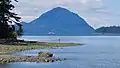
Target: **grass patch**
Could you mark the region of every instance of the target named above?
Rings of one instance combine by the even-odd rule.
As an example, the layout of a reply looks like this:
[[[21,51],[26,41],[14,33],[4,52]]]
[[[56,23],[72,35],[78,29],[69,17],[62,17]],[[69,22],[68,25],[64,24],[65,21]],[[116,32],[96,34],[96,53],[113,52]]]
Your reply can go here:
[[[56,47],[61,47],[72,46],[76,46],[81,44],[69,43],[33,43],[35,44],[22,45],[16,45],[18,44],[14,45],[0,45],[0,54],[6,54],[18,51],[21,51],[34,49],[43,48]]]

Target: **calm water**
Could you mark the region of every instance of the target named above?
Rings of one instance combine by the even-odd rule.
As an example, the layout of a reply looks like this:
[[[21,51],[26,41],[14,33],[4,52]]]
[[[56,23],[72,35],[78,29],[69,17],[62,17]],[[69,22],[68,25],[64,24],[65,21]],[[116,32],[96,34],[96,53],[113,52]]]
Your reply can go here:
[[[120,37],[109,36],[105,36],[99,37],[100,36],[93,37],[95,36],[89,37],[90,36],[82,37],[75,36],[69,37],[70,36],[66,37],[62,36],[61,37],[40,37],[36,36],[32,37],[25,36],[27,37],[22,37],[25,38],[27,40],[31,40],[31,39],[33,40],[54,42],[58,42],[58,39],[60,38],[62,43],[63,42],[71,42],[82,43],[86,44],[83,46],[67,47],[63,48],[51,49],[39,49],[28,51],[19,52],[14,54],[15,55],[30,55],[35,56],[40,51],[49,51],[55,54],[56,57],[63,58],[67,58],[68,60],[60,62],[48,63],[23,63],[25,62],[21,63],[12,63],[4,65],[0,65],[0,68],[120,68]]]

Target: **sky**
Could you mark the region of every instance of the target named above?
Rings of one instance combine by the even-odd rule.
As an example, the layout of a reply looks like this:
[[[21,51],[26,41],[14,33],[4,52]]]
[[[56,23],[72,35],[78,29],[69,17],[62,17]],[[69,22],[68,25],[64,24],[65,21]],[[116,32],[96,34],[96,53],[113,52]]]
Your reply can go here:
[[[16,7],[14,11],[19,14],[19,16],[23,17],[22,18],[21,21],[29,22],[37,18],[42,14],[52,9],[52,8],[59,7],[63,7],[70,10],[71,11],[78,14],[81,17],[86,21],[87,21],[88,24],[95,28],[98,28],[102,26],[106,26],[115,25],[119,26],[120,24],[120,6],[119,8],[120,4],[119,5],[120,1],[120,0],[17,0],[20,2],[13,2],[14,5],[15,3],[15,7]]]

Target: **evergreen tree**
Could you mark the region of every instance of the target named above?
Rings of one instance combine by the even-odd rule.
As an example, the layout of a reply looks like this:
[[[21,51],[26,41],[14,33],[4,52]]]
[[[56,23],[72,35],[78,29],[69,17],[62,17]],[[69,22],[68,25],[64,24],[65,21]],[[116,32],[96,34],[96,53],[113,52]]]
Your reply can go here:
[[[19,23],[17,23],[21,21],[20,20],[21,18],[17,16],[17,14],[11,11],[14,10],[15,6],[12,4],[12,0],[0,0],[0,38],[8,38],[12,36],[10,36],[11,34],[9,33],[14,32],[16,31],[15,25],[9,25],[10,22],[11,24],[14,23],[18,25],[20,29],[18,30],[17,31],[21,31],[22,29],[22,25]],[[13,1],[17,2],[19,1],[15,0]],[[22,33],[23,32],[21,32],[21,33]],[[20,34],[20,33],[19,32],[19,34]]]

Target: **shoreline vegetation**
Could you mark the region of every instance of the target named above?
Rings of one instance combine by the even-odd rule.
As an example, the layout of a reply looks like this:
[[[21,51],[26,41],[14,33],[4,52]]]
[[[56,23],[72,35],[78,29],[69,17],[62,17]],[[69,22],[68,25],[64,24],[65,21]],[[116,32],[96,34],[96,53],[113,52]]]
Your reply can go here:
[[[10,54],[12,53],[21,51],[30,50],[44,48],[48,48],[61,47],[74,46],[78,46],[82,44],[76,43],[52,43],[44,42],[30,41],[24,41],[20,42],[14,42],[7,44],[0,44],[0,64],[5,64],[13,62],[52,62],[66,60],[64,57],[64,59],[56,58],[52,57],[54,56],[46,57],[44,56],[50,56],[48,55],[52,53],[46,52],[41,52],[41,54],[37,53],[40,55],[36,56],[15,56]],[[44,55],[43,57],[41,56]]]

